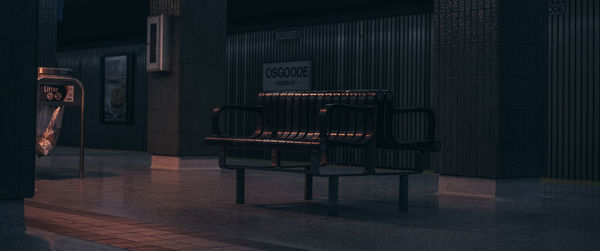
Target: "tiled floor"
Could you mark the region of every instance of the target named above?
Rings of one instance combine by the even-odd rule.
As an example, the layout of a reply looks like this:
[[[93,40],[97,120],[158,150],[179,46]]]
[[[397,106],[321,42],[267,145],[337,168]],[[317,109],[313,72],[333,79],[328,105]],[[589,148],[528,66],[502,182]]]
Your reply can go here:
[[[77,152],[57,154],[52,158],[40,159],[36,168],[35,197],[26,200],[27,224],[43,230],[48,229],[66,235],[122,247],[160,249],[172,249],[194,245],[194,248],[233,249],[247,248],[277,250],[289,247],[310,250],[550,250],[600,250],[600,186],[596,184],[559,184],[544,182],[539,187],[540,193],[516,197],[486,198],[439,195],[430,190],[437,187],[437,175],[416,175],[409,178],[409,210],[397,211],[398,177],[351,177],[340,179],[340,204],[338,217],[327,217],[327,179],[318,178],[314,180],[314,201],[303,201],[304,175],[254,171],[246,171],[246,205],[235,204],[235,170],[221,170],[215,166],[206,166],[199,170],[171,171],[160,171],[148,169],[150,157],[145,153],[119,152],[101,152],[89,150],[86,160],[86,179],[77,179]]]
[[[26,226],[35,228],[71,237],[125,249],[142,251],[147,250],[237,250],[286,249],[293,250],[286,247],[242,240],[228,239],[214,235],[182,228],[148,223],[112,216],[71,209],[29,201],[25,205]]]

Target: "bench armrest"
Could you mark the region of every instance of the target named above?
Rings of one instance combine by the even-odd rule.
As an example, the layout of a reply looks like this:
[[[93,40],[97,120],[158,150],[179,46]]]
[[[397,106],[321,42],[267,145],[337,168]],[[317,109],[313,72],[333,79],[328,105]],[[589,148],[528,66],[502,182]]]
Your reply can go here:
[[[394,113],[394,114],[413,113],[423,113],[427,116],[428,124],[426,139],[429,140],[433,140],[435,134],[435,130],[436,124],[435,114],[433,110],[428,108],[394,108],[396,109],[392,109]]]
[[[259,123],[262,123],[262,106],[254,106],[232,105],[222,105],[224,106],[214,108],[212,114],[212,130],[213,136],[221,136],[220,128],[219,124],[219,120],[221,113],[222,112],[228,110],[237,110],[249,112],[252,112],[260,116]]]
[[[364,113],[365,124],[365,130],[374,130],[374,114],[375,114],[373,106],[361,106],[346,104],[336,103],[324,105],[319,111],[319,123],[320,139],[327,139],[330,129],[330,111],[337,110],[345,110],[349,112],[357,112]]]

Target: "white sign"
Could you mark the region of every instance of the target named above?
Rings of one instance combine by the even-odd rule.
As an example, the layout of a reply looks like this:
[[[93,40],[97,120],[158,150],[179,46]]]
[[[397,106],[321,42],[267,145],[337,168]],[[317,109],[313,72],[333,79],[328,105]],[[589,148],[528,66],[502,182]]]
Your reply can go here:
[[[290,90],[311,90],[312,68],[312,61],[291,61],[287,62],[267,63],[263,64],[263,91]]]

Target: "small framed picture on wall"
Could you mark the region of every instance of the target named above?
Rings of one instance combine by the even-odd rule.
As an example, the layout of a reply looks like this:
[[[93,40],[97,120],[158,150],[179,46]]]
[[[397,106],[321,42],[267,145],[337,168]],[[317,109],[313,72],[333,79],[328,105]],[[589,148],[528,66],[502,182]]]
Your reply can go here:
[[[131,63],[132,56],[125,54],[121,55],[107,56],[103,58],[102,66],[103,72],[103,87],[102,100],[103,102],[101,114],[102,118],[102,122],[109,123],[132,123],[133,103],[133,95]]]

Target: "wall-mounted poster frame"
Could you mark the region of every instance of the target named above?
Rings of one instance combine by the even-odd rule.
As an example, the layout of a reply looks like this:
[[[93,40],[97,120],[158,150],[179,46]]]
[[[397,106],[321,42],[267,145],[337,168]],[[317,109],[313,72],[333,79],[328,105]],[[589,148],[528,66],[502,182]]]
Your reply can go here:
[[[134,55],[128,54],[120,54],[116,55],[107,55],[102,58],[101,67],[102,82],[101,101],[100,122],[107,123],[128,124],[133,122],[133,111],[134,107],[133,94],[133,69]]]

